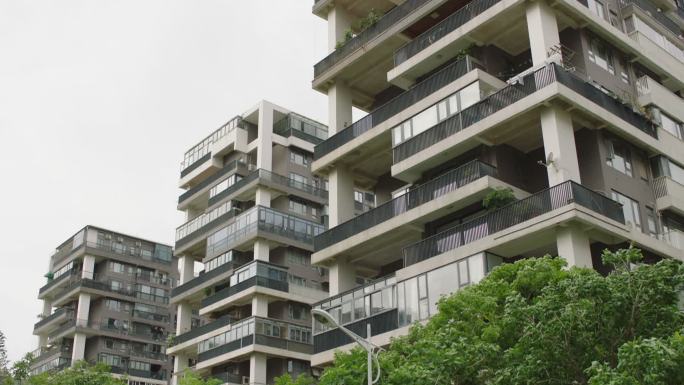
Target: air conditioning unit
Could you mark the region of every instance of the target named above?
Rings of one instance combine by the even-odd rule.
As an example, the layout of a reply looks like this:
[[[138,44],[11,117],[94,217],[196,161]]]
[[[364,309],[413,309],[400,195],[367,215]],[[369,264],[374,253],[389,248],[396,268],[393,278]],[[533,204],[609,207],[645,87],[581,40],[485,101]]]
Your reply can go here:
[[[249,385],[250,383],[250,378],[247,376],[243,376],[242,379],[242,384],[245,385]]]

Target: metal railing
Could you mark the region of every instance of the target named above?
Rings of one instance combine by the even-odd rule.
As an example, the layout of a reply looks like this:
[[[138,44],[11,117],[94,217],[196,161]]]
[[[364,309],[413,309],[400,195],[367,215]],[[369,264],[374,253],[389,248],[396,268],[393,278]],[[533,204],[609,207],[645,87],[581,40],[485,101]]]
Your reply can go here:
[[[321,61],[314,65],[314,78],[318,77],[342,60],[361,48],[369,42],[392,27],[407,16],[413,12],[419,7],[428,2],[428,0],[408,0],[403,3],[393,8],[386,13],[374,24],[370,26],[348,41],[331,53]]]
[[[74,309],[63,307],[65,308],[60,308],[50,315],[42,319],[34,324],[34,330],[39,328],[60,317],[61,316],[66,314],[67,318],[70,319],[74,317]]]
[[[317,145],[314,150],[314,159],[319,159],[341,146],[357,137],[428,96],[456,80],[478,66],[472,57],[466,56],[440,70],[372,111],[369,114],[331,136],[325,141]]]
[[[212,295],[205,298],[201,301],[201,307],[209,306],[222,300],[255,286],[263,287],[285,292],[289,291],[289,285],[287,281],[277,280],[262,276],[254,276],[232,286],[230,286],[218,291]]]
[[[253,182],[257,179],[264,182],[269,182],[286,187],[292,188],[324,199],[328,199],[328,191],[310,184],[300,182],[290,178],[262,169],[257,169],[213,197],[208,200],[209,207],[225,199],[233,194],[237,191]]]
[[[236,116],[223,125],[187,151],[184,156],[184,160],[180,163],[181,175],[184,176],[183,173],[188,168],[199,163],[203,163],[205,157],[210,154],[210,145],[229,133],[233,131],[238,127],[242,128],[243,121],[241,116]]]
[[[204,213],[180,226],[176,230],[176,247],[183,245],[189,241],[194,234],[198,233],[214,226],[218,223],[233,217],[240,212],[239,208],[233,206],[232,201],[228,201],[208,212]]]
[[[291,112],[284,118],[275,123],[273,127],[273,132],[279,135],[287,137],[290,136],[294,136],[312,143],[317,144],[328,138],[328,128],[323,124],[298,114]]]
[[[208,272],[201,272],[199,276],[194,278],[187,282],[171,290],[171,298],[187,292],[216,277],[230,272],[248,263],[250,261],[230,261]]]
[[[56,285],[61,282],[65,282],[69,276],[70,277],[77,276],[81,274],[81,271],[76,269],[77,268],[72,268],[67,272],[66,272],[58,277],[53,279],[39,289],[39,294],[41,294],[48,290]]]
[[[654,194],[656,198],[660,198],[664,197],[668,195],[668,189],[667,187],[668,179],[672,179],[670,177],[666,176],[662,176],[655,178],[652,183],[653,191],[654,189]]]
[[[620,0],[622,7],[626,7],[632,5],[639,8],[654,19],[665,28],[670,31],[676,36],[680,36],[682,31],[680,27],[671,19],[662,12],[660,11],[658,7],[649,0]]]
[[[398,315],[398,311],[396,308],[353,322],[344,326],[365,339],[367,331],[367,324],[371,324],[371,331],[374,336],[399,328]],[[335,328],[313,336],[313,353],[319,353],[340,347],[354,342],[348,335],[338,328]]]
[[[625,223],[622,205],[615,201],[572,181],[568,181],[541,191],[521,200],[512,203],[494,211],[487,213],[413,244],[404,248],[404,267],[409,266],[457,248],[560,208],[574,203],[589,209],[599,214],[621,223]]]
[[[110,240],[105,242],[100,241],[96,242],[84,242],[72,249],[67,253],[60,253],[58,258],[53,261],[53,264],[62,260],[85,247],[104,251],[129,257],[139,257],[144,260],[167,264],[171,264],[171,259],[168,260],[155,257],[155,251],[146,250],[140,247],[128,245]],[[158,245],[156,246],[167,247],[162,245]],[[50,283],[44,286],[46,287],[52,283]],[[61,276],[55,280],[55,281],[62,277]]]
[[[178,345],[203,335],[217,329],[228,325],[239,320],[235,320],[229,315],[225,315],[213,321],[201,326],[192,329],[188,331],[178,335],[173,339],[173,346]]]
[[[502,0],[473,0],[440,22],[397,50],[394,55],[394,64],[397,66],[414,56],[451,32],[459,28],[469,21],[501,1]]]
[[[556,64],[552,63],[525,76],[521,80],[502,89],[421,133],[394,147],[393,152],[394,163],[400,162],[480,121],[538,91],[556,82],[562,84],[617,116],[623,120],[657,139],[657,132],[653,123],[630,107],[603,92],[596,87],[584,81]]]
[[[316,237],[314,241],[314,250],[319,251],[406,212],[423,204],[431,201],[485,176],[496,176],[496,168],[482,162],[475,160],[443,174],[379,206],[334,227]]]
[[[222,169],[217,172],[204,180],[195,186],[189,189],[179,196],[178,201],[179,204],[190,198],[193,195],[205,188],[209,186],[224,176],[236,170],[239,165],[246,166],[246,163],[241,160],[235,160],[225,165]]]

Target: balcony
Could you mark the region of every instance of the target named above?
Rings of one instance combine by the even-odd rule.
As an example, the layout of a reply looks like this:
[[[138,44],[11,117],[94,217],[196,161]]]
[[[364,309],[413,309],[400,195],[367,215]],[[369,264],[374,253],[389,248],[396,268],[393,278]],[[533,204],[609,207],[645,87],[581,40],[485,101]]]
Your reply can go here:
[[[171,303],[177,303],[183,300],[200,295],[204,289],[218,283],[233,274],[234,270],[250,262],[247,258],[237,258],[234,254],[232,260],[221,265],[209,271],[203,270],[200,275],[183,284],[178,286],[171,290]],[[238,253],[232,250],[228,253]]]
[[[74,318],[74,310],[69,308],[64,307],[56,310],[50,315],[42,319],[34,325],[34,334],[42,333],[51,331],[55,327],[60,323]]]
[[[656,198],[656,205],[659,210],[669,210],[681,216],[684,216],[684,186],[670,177],[664,176],[656,178],[653,182],[653,186]]]
[[[295,113],[290,113],[285,117],[274,124],[273,129],[274,133],[284,137],[288,137],[293,136],[311,143],[315,145],[327,139],[328,137],[328,129],[325,125]]]
[[[206,257],[211,258],[229,250],[244,246],[249,243],[257,237],[262,237],[281,244],[295,246],[303,249],[312,250],[314,237],[325,230],[324,226],[315,222],[302,219],[294,215],[288,214],[263,206],[255,206],[238,216],[230,223],[207,238]]]
[[[644,116],[634,111],[631,107],[610,96],[556,64],[552,63],[524,76],[515,82],[473,105],[440,122],[436,125],[396,145],[393,149],[393,159],[392,174],[396,177],[407,180],[412,180],[426,169],[432,167],[451,151],[459,154],[465,147],[476,145],[476,134],[465,138],[469,141],[456,141],[451,138],[471,127],[478,126],[478,132],[492,129],[496,124],[478,124],[486,120],[502,123],[506,120],[530,110],[534,105],[523,101],[538,93],[543,98],[554,98],[560,93],[558,87],[548,88],[550,95],[540,92],[551,85],[560,84],[587,100],[577,100],[569,95],[570,101],[580,104],[588,101],[602,109],[607,113],[619,119],[620,124],[625,123],[654,139],[658,137],[654,124]],[[657,141],[649,141],[645,143],[651,146],[664,145]],[[642,143],[648,139],[641,137]],[[503,115],[503,111],[507,111],[507,115]]]
[[[659,234],[659,239],[663,240],[668,244],[677,249],[684,251],[684,232],[677,230],[673,229],[663,234]]]
[[[245,174],[248,169],[251,165],[246,164],[243,160],[234,160],[227,164],[220,170],[196,185],[189,189],[179,196],[178,202],[179,208],[184,207],[188,200],[197,194],[204,192],[206,193],[210,187],[224,177],[241,171]]]
[[[172,254],[170,246],[155,244],[153,251],[132,245],[127,245],[121,242],[110,240],[101,240],[96,242],[84,241],[76,245],[68,247],[58,251],[53,257],[52,262],[55,266],[60,262],[69,258],[78,253],[93,253],[107,256],[122,257],[129,259],[134,263],[139,263],[145,261],[170,265],[172,261]],[[41,288],[45,293],[52,285],[58,285],[51,282]]]
[[[237,321],[231,317],[227,315],[206,324],[192,329],[188,331],[178,335],[173,339],[173,345],[168,348],[174,352],[177,351],[176,347],[180,347],[187,342],[195,339],[218,329],[229,325]]]
[[[48,295],[52,292],[66,284],[69,280],[69,277],[80,276],[81,271],[72,268],[57,277],[52,279],[45,285],[39,289],[39,299],[41,299]]]
[[[259,317],[250,317],[232,325],[230,330],[223,334],[210,338],[199,343],[197,370],[212,366],[233,358],[228,356],[222,359],[223,356],[247,347],[253,347],[257,352],[260,346],[268,347],[272,355],[275,349],[282,351],[281,356],[302,359],[308,359],[308,355],[312,353],[313,349],[311,343],[311,328],[276,320]]]
[[[215,230],[228,220],[234,217],[242,211],[238,207],[234,207],[232,201],[228,201],[205,213],[204,213],[180,226],[176,230],[176,241],[175,246],[177,253],[183,252],[183,247],[193,242],[195,243],[206,238],[208,232]]]
[[[651,18],[659,25],[671,33],[676,37],[680,36],[682,32],[681,28],[670,18],[664,13],[660,9],[655,3],[650,0],[620,0],[622,11],[622,16],[624,17],[632,13],[637,13],[644,18]]]
[[[213,206],[227,199],[249,200],[253,198],[253,193],[257,186],[265,186],[275,190],[272,199],[278,196],[278,192],[290,195],[296,195],[311,201],[321,204],[327,204],[328,194],[326,190],[262,169],[258,169],[245,177],[239,180],[224,190],[217,193],[209,198],[209,207]]]
[[[684,100],[656,81],[646,75],[637,80],[638,101],[640,106],[645,107],[645,106],[654,105],[676,118],[680,121],[684,121]]]
[[[405,247],[403,253],[405,267],[412,265],[471,243],[558,209],[572,204],[576,204],[619,223],[625,224],[623,212],[620,204],[577,183],[570,181],[552,187],[515,202],[497,210],[472,219],[462,224],[427,238],[412,245]]]

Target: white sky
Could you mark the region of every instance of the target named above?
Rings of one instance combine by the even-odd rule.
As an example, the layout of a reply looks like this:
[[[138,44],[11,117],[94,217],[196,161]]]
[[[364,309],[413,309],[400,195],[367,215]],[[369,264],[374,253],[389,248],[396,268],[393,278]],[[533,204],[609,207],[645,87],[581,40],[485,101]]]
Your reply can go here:
[[[326,23],[311,13],[311,0],[0,0],[0,201],[2,205],[0,223],[0,328],[7,337],[10,360],[36,348],[37,338],[31,334],[42,306],[36,295],[45,281],[48,258],[55,247],[86,224],[91,224],[171,244],[175,227],[182,222],[182,215],[175,210],[179,164],[184,151],[232,117],[264,99],[319,120],[327,122],[327,98],[310,88],[313,64],[325,56],[327,41]]]

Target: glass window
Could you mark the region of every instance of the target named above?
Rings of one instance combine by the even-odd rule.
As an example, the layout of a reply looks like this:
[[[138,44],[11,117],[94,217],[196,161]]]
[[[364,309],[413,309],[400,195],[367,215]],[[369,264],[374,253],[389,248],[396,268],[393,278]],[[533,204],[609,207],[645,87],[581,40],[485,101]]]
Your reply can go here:
[[[429,308],[430,314],[435,314],[437,310],[437,303],[442,296],[448,295],[458,290],[458,283],[454,278],[459,276],[458,271],[458,264],[453,263],[427,273],[427,281],[430,283],[428,288]]]
[[[641,229],[641,221],[639,207],[638,202],[637,202],[626,196],[615,191],[612,191],[612,199],[622,204],[623,212],[625,217],[626,223],[638,229]]]
[[[589,60],[610,73],[614,75],[615,71],[611,54],[610,50],[606,46],[606,45],[596,39],[593,39],[590,44],[588,55]]]
[[[649,235],[652,237],[657,238],[658,236],[656,217],[655,211],[651,208],[647,208],[646,210],[647,218],[647,224]]]
[[[481,96],[479,84],[476,82],[471,84],[463,89],[459,91],[460,103],[460,110],[463,110],[467,108],[480,101]]]
[[[682,124],[673,119],[665,114],[661,110],[660,117],[660,124],[663,129],[674,136],[681,140],[684,138],[684,134]]]
[[[613,140],[607,142],[608,148],[608,158],[606,161],[607,164],[613,168],[631,177],[633,176],[632,164],[630,151],[624,143],[617,141],[611,141]]]

